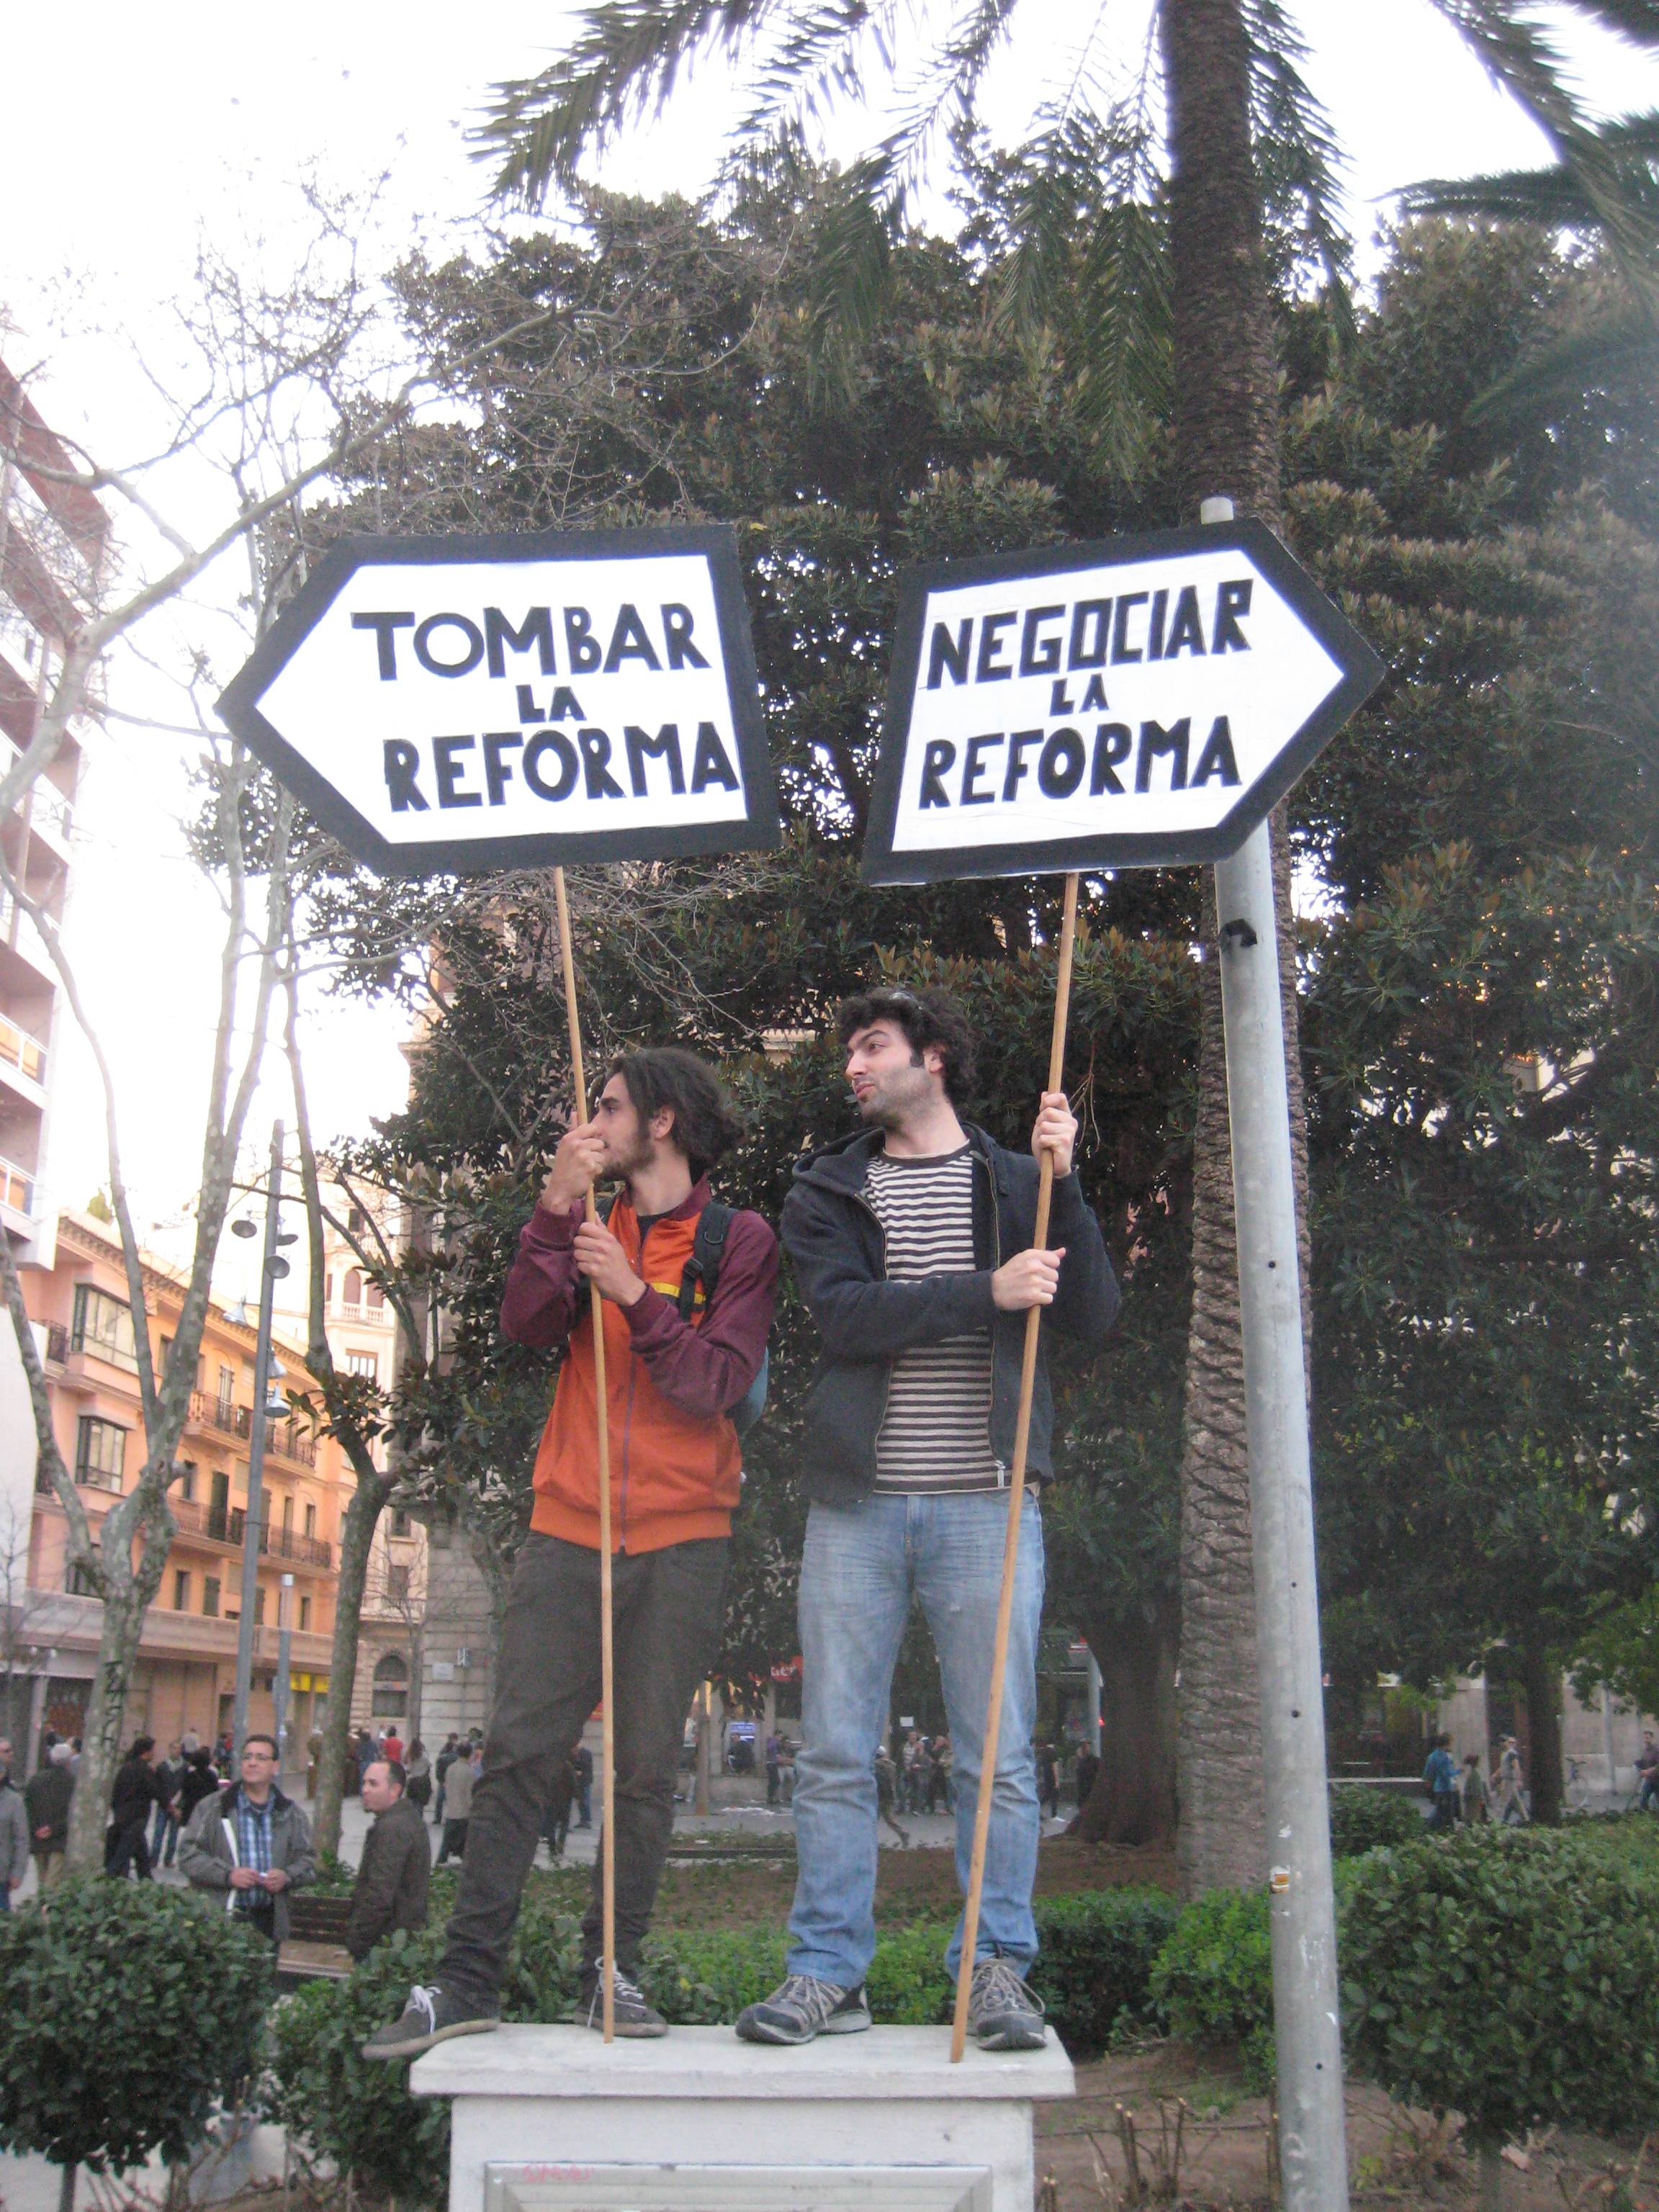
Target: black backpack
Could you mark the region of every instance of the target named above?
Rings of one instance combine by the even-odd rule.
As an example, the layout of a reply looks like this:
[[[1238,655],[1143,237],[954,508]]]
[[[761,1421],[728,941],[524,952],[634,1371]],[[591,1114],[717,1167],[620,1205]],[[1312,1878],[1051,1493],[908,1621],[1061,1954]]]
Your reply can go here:
[[[696,1289],[701,1285],[706,1306],[714,1300],[726,1240],[737,1210],[712,1197],[697,1218],[692,1255],[684,1271],[676,1302],[681,1317],[690,1322],[695,1311]],[[769,1348],[763,1351],[761,1364],[744,1397],[726,1411],[738,1435],[746,1434],[760,1419],[766,1407],[769,1375]],[[608,1224],[615,1197],[605,1200],[599,1209],[601,1219]]]

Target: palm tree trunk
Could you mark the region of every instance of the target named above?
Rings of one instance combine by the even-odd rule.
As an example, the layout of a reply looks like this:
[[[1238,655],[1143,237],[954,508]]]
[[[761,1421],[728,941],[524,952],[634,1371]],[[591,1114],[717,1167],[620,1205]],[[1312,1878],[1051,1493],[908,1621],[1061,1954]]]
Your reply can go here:
[[[1244,1391],[1219,975],[1212,933],[1202,961],[1198,1109],[1194,1137],[1194,1268],[1182,1468],[1182,1638],[1178,1750],[1181,1820],[1178,1856],[1186,1891],[1254,1883],[1265,1875],[1259,1711]],[[1262,247],[1259,190],[1250,143],[1249,58],[1240,0],[1164,0],[1160,21],[1169,101],[1177,481],[1187,517],[1206,495],[1228,495],[1240,513],[1280,525],[1279,419],[1270,304]],[[1275,821],[1274,861],[1287,1056],[1306,1304],[1306,1176],[1286,837]]]
[[[1176,1623],[1160,1617],[1086,1620],[1082,1625],[1102,1679],[1102,1742],[1100,1770],[1087,1802],[1080,1808],[1074,1833],[1085,1840],[1134,1846],[1169,1841],[1176,1829],[1175,1716]]]

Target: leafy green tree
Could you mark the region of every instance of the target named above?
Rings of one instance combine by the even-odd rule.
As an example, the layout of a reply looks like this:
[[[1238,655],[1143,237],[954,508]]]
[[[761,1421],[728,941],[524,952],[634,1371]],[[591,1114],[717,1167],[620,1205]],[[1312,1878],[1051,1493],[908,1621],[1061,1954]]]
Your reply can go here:
[[[1173,366],[1170,475],[1175,514],[1190,517],[1201,497],[1220,493],[1276,528],[1283,523],[1274,319],[1269,198],[1294,211],[1290,236],[1340,282],[1340,226],[1331,217],[1332,138],[1298,75],[1303,50],[1291,13],[1277,0],[1163,0],[1139,82],[1109,107],[1098,140],[1078,130],[1098,78],[1091,66],[1107,11],[1079,26],[1078,60],[1029,188],[1006,300],[1023,324],[1092,321],[1115,374],[1086,386],[1095,399],[1127,388],[1147,407],[1166,362]],[[1243,1387],[1218,969],[1212,958],[1200,967],[1200,1044],[1193,1163],[1192,1267],[1182,1474],[1182,1859],[1189,1886],[1257,1880],[1264,1865]],[[862,0],[827,8],[776,0],[599,0],[564,54],[533,78],[502,87],[487,131],[501,151],[500,189],[535,203],[553,185],[576,189],[584,156],[670,97],[697,58],[717,46],[754,60],[755,98],[736,135],[746,152],[793,165],[817,107],[897,65],[883,18]],[[826,190],[814,299],[818,367],[845,377],[849,343],[874,322],[914,192],[947,119],[973,117],[995,59],[1015,38],[1048,35],[1048,18],[1011,0],[967,0],[953,9],[899,125]],[[1521,101],[1622,243],[1650,234],[1621,189],[1628,181],[1572,98],[1553,46],[1520,0],[1440,0],[1444,13],[1490,72]],[[1304,1166],[1287,842],[1280,827],[1275,858],[1287,1059],[1300,1198]],[[1079,310],[1076,262],[1061,246],[1076,210],[1067,184],[1079,143],[1110,152],[1100,172],[1102,212]],[[1659,0],[1583,0],[1573,12],[1659,46]],[[1127,276],[1147,242],[1136,215],[1156,195],[1166,239],[1168,284],[1138,288]]]

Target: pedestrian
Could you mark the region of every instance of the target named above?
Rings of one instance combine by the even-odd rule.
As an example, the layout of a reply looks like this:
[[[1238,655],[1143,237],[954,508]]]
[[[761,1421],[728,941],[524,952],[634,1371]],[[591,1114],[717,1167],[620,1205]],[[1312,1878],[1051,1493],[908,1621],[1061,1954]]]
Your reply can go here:
[[[1016,1155],[958,1116],[974,1086],[974,1042],[963,1009],[944,992],[879,988],[842,1005],[837,1024],[861,1130],[797,1164],[781,1223],[796,1285],[823,1341],[799,1457],[811,1505],[797,1600],[804,1663],[802,1739],[794,1810],[799,1865],[784,1983],[737,2022],[744,2039],[794,2044],[871,2025],[864,1984],[874,1947],[877,1795],[872,1752],[889,1711],[894,1670],[913,1603],[926,1613],[939,1660],[953,1772],[958,1875],[969,1871],[999,1611],[1027,1314],[1046,1308],[1052,1328],[1039,1342],[1027,1458],[1034,1487],[1024,1499],[975,1956],[969,1960],[969,2032],[982,2049],[1034,2049],[1045,2040],[1042,2010],[1024,1981],[1038,1947],[1031,1901],[1041,1826],[1033,1755],[1044,1540],[1037,1490],[1051,1474],[1052,1399],[1045,1351],[1052,1328],[1091,1350],[1105,1340],[1119,1297],[1100,1230],[1072,1170],[1078,1125],[1061,1091],[1043,1092],[1027,1154]],[[1043,1155],[1053,1167],[1052,1249],[1032,1246]],[[945,1958],[954,1974],[963,1937],[959,1922]]]
[[[883,1746],[877,1750],[874,1761],[878,1820],[892,1830],[902,1844],[908,1846],[909,1840],[908,1833],[897,1821],[894,1811],[897,1781],[897,1769],[889,1753]]]
[[[1450,1735],[1443,1733],[1433,1737],[1424,1770],[1423,1784],[1433,1807],[1428,1826],[1431,1832],[1447,1832],[1455,1828],[1460,1798],[1457,1771],[1450,1750]]]
[[[574,1826],[580,1830],[590,1830],[592,1824],[592,1793],[594,1769],[592,1751],[585,1741],[579,1741],[575,1751],[576,1804],[578,1816]]]
[[[112,1790],[109,1825],[106,1836],[105,1873],[118,1879],[125,1878],[131,1866],[140,1881],[151,1879],[151,1865],[146,1835],[154,1808],[162,1801],[155,1768],[155,1744],[153,1737],[143,1734],[137,1738],[115,1776]]]
[[[381,1756],[384,1759],[403,1765],[404,1758],[404,1746],[394,1723],[386,1729],[380,1740],[380,1749]]]
[[[615,1921],[613,2027],[622,2036],[661,2036],[668,2027],[638,1985],[639,1961],[669,1844],[684,1716],[718,1650],[732,1520],[743,1479],[737,1416],[752,1419],[774,1312],[778,1253],[765,1221],[715,1201],[705,1177],[740,1133],[734,1111],[712,1068],[683,1049],[645,1048],[616,1062],[592,1118],[563,1135],[505,1286],[501,1325],[507,1340],[564,1356],[534,1469],[532,1522],[518,1559],[500,1640],[495,1700],[447,1948],[429,1989],[412,1990],[404,2017],[368,2039],[368,2055],[404,2058],[449,2035],[495,2027],[508,1943],[556,1769],[597,1701],[600,1626],[593,1291],[599,1293],[611,1435],[617,1439],[613,1683]],[[582,1929],[580,2016],[601,2027],[602,1854]],[[604,1221],[586,1222],[583,1202],[600,1176],[623,1183]]]
[[[1463,1759],[1461,1793],[1462,1818],[1465,1825],[1471,1826],[1487,1822],[1491,1816],[1491,1795],[1478,1753],[1470,1753]]]
[[[567,1841],[576,1780],[574,1754],[556,1765],[543,1831],[551,1858],[562,1858]]]
[[[181,1740],[174,1740],[170,1745],[167,1759],[158,1760],[154,1770],[158,1793],[149,1845],[152,1865],[162,1864],[165,1849],[165,1864],[173,1864],[179,1831],[176,1802],[184,1776]]]
[[[355,1749],[356,1772],[354,1779],[356,1793],[361,1794],[362,1779],[368,1768],[380,1754],[376,1740],[367,1729],[360,1729],[356,1740]]]
[[[197,1747],[185,1757],[183,1776],[178,1793],[178,1818],[181,1832],[188,1824],[197,1807],[204,1799],[216,1795],[220,1786],[220,1781],[209,1749],[198,1742]]]
[[[451,1730],[435,1760],[434,1767],[436,1787],[433,1820],[434,1825],[441,1827],[444,1822],[446,1802],[446,1780],[450,1767],[459,1754],[458,1733]]]
[[[926,1741],[920,1730],[913,1726],[908,1732],[902,1750],[903,1788],[905,1808],[912,1814],[919,1814],[925,1809],[925,1776],[927,1761]]]
[[[766,1803],[769,1807],[779,1805],[781,1791],[779,1739],[775,1731],[768,1733],[764,1745],[764,1767],[766,1780]]]
[[[198,1803],[183,1833],[178,1862],[188,1881],[199,1891],[223,1894],[226,1910],[241,1917],[278,1948],[289,1931],[289,1892],[314,1880],[316,1869],[310,1828],[301,1808],[276,1785],[278,1747],[270,1735],[252,1732],[244,1740],[238,1781]]]
[[[186,1726],[180,1741],[180,1750],[183,1758],[187,1761],[200,1747],[200,1738],[194,1728]]]
[[[1498,1821],[1504,1825],[1528,1825],[1530,1815],[1523,1795],[1522,1763],[1516,1738],[1510,1735],[1503,1739],[1495,1784]]]
[[[21,1886],[30,1862],[30,1838],[28,1820],[23,1795],[15,1784],[11,1773],[12,1747],[9,1741],[0,1737],[0,1911],[9,1912],[14,1892]]]
[[[55,1741],[51,1747],[46,1762],[27,1783],[23,1794],[32,1852],[36,1862],[40,1887],[44,1893],[61,1879],[64,1868],[70,1807],[75,1783],[70,1769],[71,1748],[67,1741]]]
[[[398,1760],[373,1761],[363,1779],[363,1803],[372,1820],[353,1889],[345,1946],[355,1960],[362,1960],[382,1937],[399,1929],[416,1932],[425,1926],[432,1859],[422,1814],[409,1796],[407,1770]]]
[[[446,1814],[436,1864],[442,1867],[453,1856],[459,1860],[465,1857],[475,1784],[481,1764],[476,1748],[469,1746],[452,1762],[447,1775]]]
[[[1639,1784],[1638,1810],[1647,1811],[1659,1796],[1659,1744],[1651,1730],[1644,1734],[1643,1747],[1637,1759],[1636,1768]]]
[[[930,1811],[933,1808],[935,1791],[945,1813],[953,1814],[957,1808],[953,1782],[954,1756],[952,1745],[949,1734],[941,1734],[933,1741],[930,1780]]]
[[[1046,1743],[1038,1747],[1036,1753],[1037,1788],[1040,1808],[1051,1818],[1058,1818],[1060,1790],[1058,1769],[1054,1746]]]
[[[424,1820],[425,1808],[431,1800],[433,1790],[432,1765],[422,1741],[416,1738],[409,1746],[409,1755],[404,1763],[407,1778],[405,1796]]]
[[[1077,1795],[1079,1814],[1088,1805],[1097,1784],[1100,1768],[1099,1758],[1093,1749],[1086,1744],[1079,1752],[1075,1769]]]

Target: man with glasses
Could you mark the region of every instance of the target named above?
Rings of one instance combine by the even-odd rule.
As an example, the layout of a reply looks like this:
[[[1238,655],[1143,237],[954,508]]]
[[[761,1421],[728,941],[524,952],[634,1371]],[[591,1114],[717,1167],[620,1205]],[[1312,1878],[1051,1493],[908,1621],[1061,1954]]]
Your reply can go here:
[[[913,1599],[927,1612],[939,1662],[952,1763],[958,1880],[967,1888],[987,1717],[1027,1312],[1040,1306],[1063,1333],[1092,1350],[1115,1320],[1119,1296],[1097,1224],[1072,1171],[1077,1125],[1063,1093],[1043,1093],[1027,1156],[1007,1151],[957,1113],[974,1089],[973,1041],[963,1012],[945,993],[877,989],[840,1008],[839,1033],[861,1129],[797,1164],[781,1234],[823,1349],[802,1429],[802,1468],[811,1502],[799,1592],[804,1701],[794,1803],[799,1868],[784,1984],[740,2016],[737,2033],[750,2041],[793,2045],[870,2027],[863,1983],[873,1950],[878,1799],[874,1754],[889,1726],[891,1678]],[[1040,1826],[1032,1744],[1043,1574],[1042,1528],[1034,1488],[1024,1511],[969,2026],[983,2049],[1035,2049],[1045,2038],[1041,2007],[1024,1987],[1037,1942],[1030,1902]],[[1051,1390],[1040,1351],[1027,1458],[1034,1486],[1050,1474]],[[1042,1153],[1054,1154],[1053,1249],[1032,1249]],[[963,1939],[960,1923],[945,1957],[954,1974]]]
[[[200,1802],[190,1819],[179,1849],[178,1863],[192,1887],[224,1894],[225,1909],[242,1917],[278,1947],[289,1931],[289,1892],[314,1880],[316,1870],[311,1832],[302,1809],[276,1786],[277,1747],[272,1736],[258,1732],[247,1735],[242,1748],[240,1780]]]

